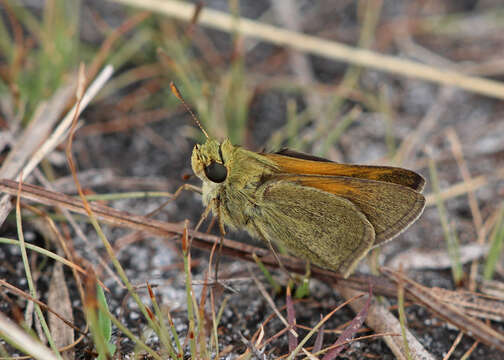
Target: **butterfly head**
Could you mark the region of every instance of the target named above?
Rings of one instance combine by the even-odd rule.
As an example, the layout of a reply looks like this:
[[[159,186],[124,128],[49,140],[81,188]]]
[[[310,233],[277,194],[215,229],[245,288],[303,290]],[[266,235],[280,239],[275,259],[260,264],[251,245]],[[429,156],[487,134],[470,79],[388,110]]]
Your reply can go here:
[[[226,140],[222,143],[212,139],[208,139],[204,144],[196,144],[192,153],[191,162],[194,173],[202,180],[205,182],[220,183],[224,182],[228,176],[228,168],[223,153],[223,149],[232,146],[228,140]]]

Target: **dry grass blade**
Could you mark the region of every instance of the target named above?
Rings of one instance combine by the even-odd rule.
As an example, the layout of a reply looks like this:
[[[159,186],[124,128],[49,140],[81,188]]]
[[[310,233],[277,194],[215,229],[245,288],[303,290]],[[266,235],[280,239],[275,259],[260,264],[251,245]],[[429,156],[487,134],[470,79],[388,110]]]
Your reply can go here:
[[[424,144],[428,133],[432,132],[434,128],[438,125],[442,115],[444,112],[455,92],[453,88],[444,87],[440,92],[436,102],[430,107],[428,112],[425,114],[420,123],[414,131],[406,137],[400,146],[394,158],[394,161],[400,164],[406,159],[409,159],[415,150],[416,150]]]
[[[266,290],[262,284],[253,273],[251,268],[249,268],[249,272],[256,285],[261,293],[273,310],[279,319],[286,327],[287,328],[289,328],[289,333],[293,335],[297,339],[298,335],[294,329],[290,327],[289,322],[285,319],[276,306],[273,300]]]
[[[447,137],[450,143],[452,152],[455,158],[464,182],[469,182],[471,179],[471,175],[469,171],[468,166],[464,158],[461,142],[456,132],[453,128],[449,128],[447,132]],[[479,209],[478,202],[474,191],[469,189],[467,193],[470,208],[474,223],[478,236],[477,240],[480,245],[484,244],[486,236],[485,235],[485,229],[483,226],[483,221],[481,213]],[[470,290],[475,290],[476,286],[476,280],[478,269],[478,263],[476,260],[471,264],[469,286]]]
[[[446,189],[440,191],[439,196],[441,200],[446,200],[455,197],[461,196],[466,194],[471,191],[474,191],[487,185],[488,183],[498,181],[504,179],[504,168],[497,168],[495,172],[489,175],[481,175],[476,177],[472,177],[471,181],[464,181],[453,185]],[[426,206],[432,206],[436,204],[436,194],[428,194],[425,196],[426,200]]]
[[[317,336],[314,343],[313,350],[314,353],[318,353],[322,348],[324,336],[324,323],[320,328],[317,334]],[[320,319],[322,320],[322,315],[320,315]]]
[[[480,343],[477,341],[475,342],[474,342],[472,346],[468,349],[460,359],[463,360],[467,360],[474,351],[478,345]]]
[[[289,327],[293,330],[296,326],[296,312],[294,309],[294,304],[292,301],[291,291],[290,286],[287,286],[287,290],[285,296],[285,302],[287,309],[287,320],[289,323]],[[287,336],[288,336],[289,340],[289,353],[293,352],[297,345],[298,345],[297,339],[290,331]]]
[[[40,104],[28,126],[21,134],[15,134],[16,138],[16,143],[2,163],[0,170],[0,177],[14,179],[19,173],[28,159],[38,148],[41,142],[43,141],[59,118],[65,107],[73,95],[74,85],[69,85],[59,89],[53,96],[49,102]]]
[[[302,350],[304,354],[308,357],[309,360],[317,360],[319,359],[307,350],[303,348]]]
[[[72,304],[70,299],[69,292],[63,272],[63,267],[61,263],[56,263],[54,267],[49,289],[48,300],[48,305],[67,319],[73,322]],[[53,314],[49,314],[48,321],[50,330],[55,339],[55,343],[58,348],[62,348],[74,342],[74,333],[73,329],[67,326]],[[74,350],[71,349],[64,353],[62,355],[64,359],[74,359]]]
[[[401,334],[401,327],[398,319],[383,306],[375,302],[371,304],[368,315],[365,323],[377,333],[388,333]],[[426,360],[430,359],[434,360],[434,358],[409,331],[405,331],[409,347],[409,352],[412,358],[416,360]],[[404,348],[404,342],[402,336],[385,336],[384,341],[398,359],[406,360],[406,352]],[[360,292],[348,288],[338,287],[341,294],[346,298],[359,294]],[[355,312],[360,312],[365,306],[364,299],[360,299],[351,303],[351,306]]]
[[[272,9],[278,19],[285,27],[291,31],[298,31],[301,27],[301,17],[295,1],[289,0],[291,1],[276,1],[272,2]],[[301,84],[308,85],[314,82],[315,76],[310,64],[308,56],[305,54],[297,52],[289,52],[289,58],[290,66],[292,70]],[[324,115],[323,103],[319,97],[312,93],[308,93],[306,98],[309,106],[314,109],[317,114],[319,114],[317,122],[322,123],[328,115]]]
[[[400,265],[402,265],[404,270],[413,269],[447,269],[451,267],[451,260],[448,253],[445,249],[441,250],[420,249],[416,248],[402,252],[387,262],[387,266],[398,270]],[[465,264],[469,262],[482,257],[487,254],[489,250],[489,246],[470,243],[459,248],[460,260],[461,264]]]
[[[289,325],[290,328],[294,329],[296,325],[296,316],[294,307],[291,295],[291,291],[290,286],[287,286],[286,291],[286,300],[287,318]],[[289,353],[290,352],[291,353],[296,348],[298,344],[297,339],[290,331],[288,334]]]
[[[452,151],[464,181],[468,183],[471,179],[471,175],[466,162],[463,154],[461,142],[457,134],[453,128],[449,128],[447,131],[447,137],[450,143]],[[473,217],[474,224],[479,234],[483,225],[482,215],[479,209],[478,202],[475,195],[473,190],[468,189],[468,197],[470,209]],[[480,241],[484,240],[483,236]]]
[[[0,168],[0,178],[5,178],[14,179],[23,168],[27,160],[37,148],[57,120],[58,120],[61,113],[71,97],[74,86],[67,86],[57,91],[56,93],[48,103],[44,103],[39,106],[29,126],[24,130],[22,134],[16,134],[17,141],[3,162]],[[0,225],[4,222],[6,217],[11,209],[8,196],[2,196],[0,203]]]
[[[148,110],[141,112],[136,112],[130,115],[124,115],[117,119],[116,118],[103,122],[84,125],[79,131],[79,137],[91,136],[95,136],[99,134],[103,134],[121,132],[136,128],[141,128],[151,123],[155,123],[167,118],[173,112],[166,109],[155,109],[153,110]]]
[[[450,349],[447,353],[443,360],[448,360],[461,340],[463,336],[463,332],[460,332],[457,336],[457,337],[454,341]]]
[[[90,206],[91,211],[98,217],[114,225],[128,227],[139,230],[149,231],[159,235],[166,235],[175,233],[182,234],[183,229],[183,225],[173,225],[149,219],[145,217],[132,215],[99,204],[91,203]],[[81,201],[69,196],[60,193],[49,191],[41,187],[27,184],[24,184],[23,188],[22,197],[31,200],[53,206],[59,206],[78,213],[86,214],[85,210]],[[12,195],[16,194],[15,186],[19,183],[6,179],[0,180],[0,190]],[[161,225],[157,231],[155,227]]]
[[[14,323],[4,314],[0,311],[0,336],[5,339],[8,343],[13,344],[32,356],[34,359],[43,360],[54,360],[59,359],[47,348]]]
[[[113,71],[113,66],[107,65],[87,89],[80,102],[79,101],[78,113],[76,113],[76,105],[72,108],[58,126],[51,134],[48,140],[38,148],[38,150],[29,161],[23,170],[24,175],[23,179],[25,179],[44,157],[52,151],[56,146],[60,144],[72,123],[73,117],[78,117],[90,102],[109,79],[112,75]]]
[[[265,354],[260,350],[244,336],[243,335],[239,330],[238,333],[241,340],[246,346],[251,353],[258,359],[263,360],[267,360],[267,358]]]
[[[426,288],[399,274],[388,269],[383,269],[386,275],[395,279],[399,277],[403,277],[405,291],[423,306],[427,308],[437,316],[444,319],[461,330],[479,341],[488,345],[493,346],[501,351],[504,351],[504,335],[483,322],[472,317],[466,314],[451,303],[440,302],[433,293],[431,289]]]
[[[289,360],[295,359],[297,355],[301,350],[307,341],[311,338],[314,333],[319,331],[324,324],[337,312],[344,307],[362,297],[362,294],[358,294],[353,297],[348,298],[346,301],[339,305],[322,318],[309,332],[301,341],[293,352],[291,352],[287,358]]]
[[[503,322],[504,320],[504,299],[485,295],[478,293],[467,291],[453,291],[440,288],[432,288],[430,290],[432,295],[440,302],[454,305],[461,308],[464,313],[480,318]]]
[[[10,284],[5,281],[0,279],[0,286],[7,288],[11,292],[21,297],[38,304],[42,308],[46,310],[51,314],[57,317],[69,327],[73,329],[78,332],[82,331],[77,327],[70,321],[50,307],[45,304],[39,300],[32,297],[28,294],[22,290]]]
[[[337,346],[330,351],[324,356],[323,360],[331,360],[337,357],[345,347],[343,344],[353,339],[356,333],[361,327],[367,317],[369,309],[371,304],[372,296],[372,292],[370,289],[368,298],[366,302],[362,308],[358,313],[352,320],[350,324],[347,326],[343,332],[338,338],[333,346]]]
[[[40,146],[42,140],[57,119],[72,94],[74,86],[70,86],[57,92],[50,104],[45,109],[48,111],[42,111],[36,119],[41,119],[30,126],[23,136],[21,144],[12,151],[9,155],[9,161],[5,161],[2,167],[2,178],[9,178],[13,179],[22,169],[23,172],[23,181],[27,177],[46,155],[50,153],[61,141],[71,123],[72,117],[75,113],[73,108],[51,134],[49,138]],[[82,111],[111,76],[113,70],[111,66],[107,66],[91,85],[84,96],[80,110]],[[4,222],[6,217],[11,209],[9,202],[9,197],[4,196],[0,200],[0,225]],[[26,146],[26,144],[33,144],[37,147]],[[32,155],[30,159],[26,164],[26,161],[29,155]],[[37,150],[33,155],[32,151]]]
[[[90,79],[94,78],[100,68],[103,66],[104,62],[113,50],[114,45],[124,34],[128,32],[146,19],[151,15],[145,12],[133,15],[124,22],[119,27],[115,29],[110,33],[102,44],[100,49],[89,66],[88,73],[87,71],[86,77]]]
[[[296,32],[294,32],[243,18],[238,19],[226,13],[210,9],[204,8],[199,16],[198,24],[229,32],[237,31],[244,35],[270,42],[274,44],[288,46],[294,49],[325,57],[379,70],[435,82],[440,84],[457,86],[464,89],[504,100],[504,84],[499,82],[465,75],[448,69],[440,69],[396,57],[383,55],[367,50],[354,48],[344,44],[326,40]],[[195,9],[194,5],[177,1],[165,0],[115,0],[116,2],[139,7],[188,21],[192,19]]]

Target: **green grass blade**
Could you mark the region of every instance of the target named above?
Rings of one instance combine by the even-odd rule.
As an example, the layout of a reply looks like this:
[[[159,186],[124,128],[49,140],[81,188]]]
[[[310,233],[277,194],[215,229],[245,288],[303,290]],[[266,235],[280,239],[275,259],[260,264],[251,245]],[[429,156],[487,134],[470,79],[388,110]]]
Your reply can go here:
[[[495,225],[492,237],[490,249],[485,263],[484,270],[484,280],[491,280],[495,271],[496,266],[501,255],[502,250],[504,241],[504,207],[502,207],[499,214],[498,219]]]

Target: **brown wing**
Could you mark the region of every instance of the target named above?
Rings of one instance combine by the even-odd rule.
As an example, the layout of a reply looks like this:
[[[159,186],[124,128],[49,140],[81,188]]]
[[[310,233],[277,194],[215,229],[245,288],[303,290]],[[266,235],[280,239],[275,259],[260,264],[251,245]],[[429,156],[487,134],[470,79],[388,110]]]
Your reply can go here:
[[[279,175],[278,179],[314,188],[345,198],[354,204],[366,217],[373,226],[376,234],[375,246],[395,237],[415,221],[423,211],[425,204],[424,196],[411,188],[393,183],[343,176],[321,176],[299,175]]]
[[[322,175],[343,176],[387,182],[405,186],[417,191],[422,191],[425,181],[422,176],[410,170],[396,167],[341,164],[310,155],[296,152],[285,148],[278,153],[262,154],[263,155],[277,164],[281,172],[293,174],[312,175]]]

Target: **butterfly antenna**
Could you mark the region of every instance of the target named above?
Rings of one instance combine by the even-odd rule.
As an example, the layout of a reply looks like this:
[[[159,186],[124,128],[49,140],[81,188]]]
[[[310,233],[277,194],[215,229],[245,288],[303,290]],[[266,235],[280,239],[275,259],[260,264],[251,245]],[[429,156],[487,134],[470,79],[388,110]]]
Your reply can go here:
[[[200,129],[203,133],[208,140],[209,138],[208,134],[205,130],[200,122],[197,118],[193,111],[192,111],[183,98],[180,92],[172,80],[170,83],[170,87],[173,94],[180,100],[184,107],[189,113],[193,119],[196,124]]]

